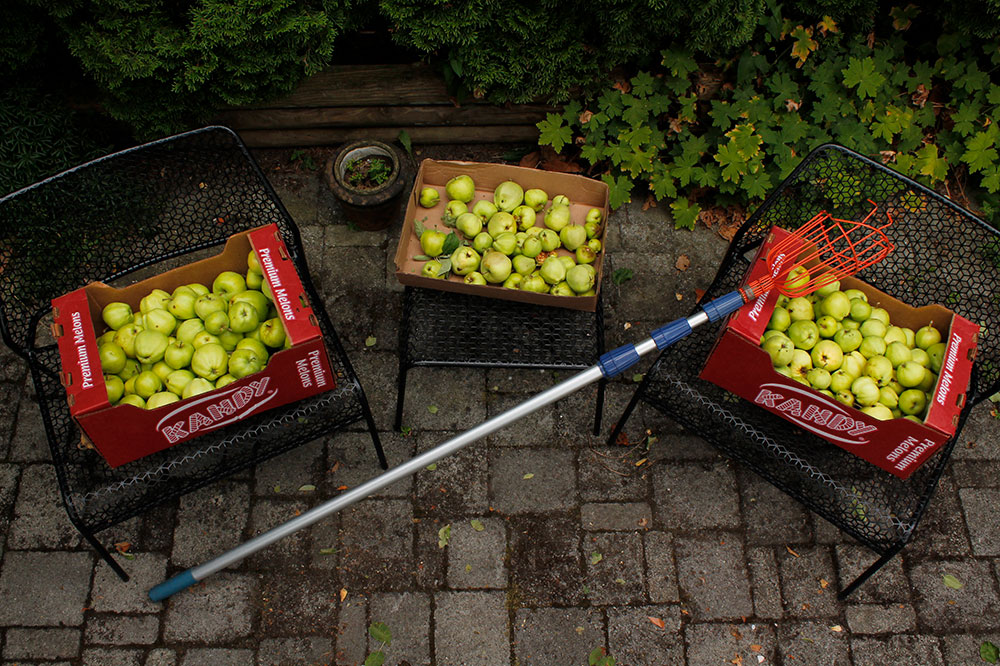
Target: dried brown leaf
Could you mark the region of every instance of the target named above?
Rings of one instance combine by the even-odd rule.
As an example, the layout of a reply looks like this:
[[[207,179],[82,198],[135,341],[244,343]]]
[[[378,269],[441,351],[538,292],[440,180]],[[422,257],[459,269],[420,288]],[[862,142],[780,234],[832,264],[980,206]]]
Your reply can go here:
[[[660,618],[651,616],[647,616],[650,622],[657,627],[664,630],[665,622]]]
[[[690,265],[690,258],[685,254],[681,254],[678,258],[675,264],[675,266],[678,270],[683,271],[687,270]]]

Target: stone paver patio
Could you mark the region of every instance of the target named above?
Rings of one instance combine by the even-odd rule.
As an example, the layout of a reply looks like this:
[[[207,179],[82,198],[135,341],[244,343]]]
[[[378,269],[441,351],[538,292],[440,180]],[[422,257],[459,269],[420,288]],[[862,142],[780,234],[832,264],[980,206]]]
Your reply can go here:
[[[988,404],[975,408],[931,506],[909,547],[844,603],[835,593],[873,560],[875,556],[752,474],[714,453],[710,445],[647,408],[640,408],[626,428],[633,442],[655,435],[651,449],[606,447],[603,439],[635,389],[630,376],[609,383],[602,435],[590,433],[595,388],[587,389],[328,519],[157,605],[145,599],[148,588],[179,569],[195,565],[379,472],[369,438],[360,424],[180,499],[100,534],[104,543],[133,543],[124,565],[133,579],[123,585],[76,534],[62,508],[32,387],[23,365],[4,348],[0,387],[0,655],[3,664],[57,663],[102,666],[357,664],[380,645],[366,632],[370,622],[384,622],[393,632],[385,664],[585,665],[590,651],[603,646],[620,664],[939,665],[977,664],[984,640],[1000,645],[1000,437]],[[379,234],[349,230],[316,172],[268,171],[304,236],[313,277],[369,396],[391,465],[423,451],[554,383],[552,372],[461,369],[415,369],[410,372],[403,433],[392,432],[401,290],[393,274],[392,258],[400,225]],[[663,207],[644,210],[640,201],[613,214],[608,245],[610,268],[631,267],[635,278],[619,286],[605,282],[607,346],[639,341],[654,326],[689,312],[697,289],[709,286],[726,244],[708,228],[675,233]],[[459,150],[426,151],[421,156],[465,157]],[[439,547],[439,529],[451,525],[447,547]],[[685,272],[674,267],[682,253],[692,260]],[[962,589],[945,586],[944,574],[956,576]]]

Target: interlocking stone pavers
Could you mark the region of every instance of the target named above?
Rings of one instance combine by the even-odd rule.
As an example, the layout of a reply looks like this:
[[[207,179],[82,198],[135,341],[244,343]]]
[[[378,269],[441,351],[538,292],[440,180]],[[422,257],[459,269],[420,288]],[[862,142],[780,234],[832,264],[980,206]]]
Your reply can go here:
[[[675,543],[679,583],[682,598],[689,606],[692,615],[697,619],[732,619],[751,616],[753,611],[749,582],[745,567],[744,548],[734,533],[711,532],[676,538]]]
[[[524,666],[548,666],[554,664],[588,664],[588,656],[592,650],[605,644],[605,627],[601,612],[595,609],[577,608],[539,608],[517,610],[514,616],[512,637],[516,662]]]
[[[392,634],[392,643],[382,648],[388,664],[398,664],[408,662],[413,666],[419,666],[431,663],[429,642],[431,615],[431,598],[426,593],[389,593],[373,595],[370,601],[370,613],[372,622],[381,622],[389,628]],[[374,650],[381,646],[369,635],[369,649]]]
[[[322,497],[328,497],[340,491],[342,487],[352,488],[371,479],[382,471],[377,464],[376,454],[370,434],[366,431],[358,433],[353,432],[340,434],[329,439],[325,468],[323,472],[323,490]],[[406,437],[398,433],[382,432],[380,438],[389,467],[394,467],[413,457],[420,435],[414,433]],[[409,498],[413,490],[413,477],[405,477],[377,491],[372,497]]]
[[[678,664],[683,663],[684,648],[681,627],[681,614],[677,606],[638,606],[636,607],[612,607],[607,609],[608,621],[608,642],[613,648],[611,653],[618,664]]]
[[[463,514],[484,514],[490,508],[488,486],[489,472],[487,448],[480,443],[473,443],[452,455],[438,461],[432,468],[419,471],[415,478],[416,496],[414,509],[422,514],[431,516]],[[418,447],[420,453],[433,448],[453,434],[432,432],[421,434]]]
[[[171,565],[185,567],[197,565],[239,544],[248,518],[246,509],[251,495],[246,483],[223,481],[193,492],[181,498],[174,535],[174,546],[172,552]]]
[[[839,606],[835,598],[835,588],[830,584],[836,580],[830,549],[826,545],[806,548],[800,547],[794,550],[794,554],[788,550],[778,552],[777,559],[782,585],[782,595],[786,612],[791,616],[807,618],[833,617],[839,613]]]
[[[178,662],[178,656],[174,650],[166,648],[158,648],[150,650],[146,656],[143,666],[175,666]]]
[[[645,575],[643,563],[642,533],[637,531],[628,533],[594,533],[585,535],[583,543],[584,557],[587,558],[586,583],[588,588],[587,597],[593,605],[621,605],[645,602]]]
[[[972,630],[986,630],[1000,628],[1000,613],[995,612],[1000,606],[1000,596],[997,591],[997,583],[987,562],[979,560],[945,560],[922,562],[913,566],[910,575],[915,592],[917,613],[921,623],[937,632],[943,633],[956,626]],[[944,583],[943,575],[952,575],[962,584],[961,589],[954,589]]]
[[[503,448],[491,452],[489,458],[491,506],[498,511],[511,514],[540,512],[567,509],[576,504],[576,478],[573,452],[568,450],[535,448],[525,449]]]
[[[747,543],[751,545],[782,545],[808,542],[810,535],[808,511],[786,494],[754,474],[744,471],[740,476],[744,489],[742,496],[742,512],[747,531]]]
[[[676,602],[680,600],[673,547],[673,535],[669,532],[648,532],[643,535],[647,585],[647,589],[650,600],[654,603]]]
[[[996,511],[1000,504],[1000,489],[994,488],[966,488],[959,491],[959,495],[964,513],[971,541],[973,555],[979,556],[1000,556],[1000,512]]]
[[[164,609],[161,604],[152,602],[147,598],[146,591],[164,579],[167,567],[166,558],[158,553],[140,553],[133,554],[134,559],[124,562],[131,580],[123,583],[112,570],[101,561],[95,567],[89,605],[94,611],[102,613],[159,613]]]
[[[905,603],[911,601],[912,593],[910,583],[904,571],[903,563],[909,558],[909,554],[904,551],[903,557],[894,558],[880,569],[851,595],[850,600],[855,603],[879,602],[884,603]],[[845,544],[836,546],[835,552],[841,585],[847,585],[874,563],[877,558],[869,549],[856,545]]]
[[[51,461],[51,455],[45,437],[44,428],[38,403],[34,398],[34,390],[33,383],[29,380],[25,383],[19,407],[16,424],[10,443],[10,461],[15,462],[26,463],[30,462]]]
[[[109,648],[98,647],[85,649],[82,656],[82,662],[84,666],[140,666],[142,657],[142,651],[137,649]]]
[[[69,520],[60,498],[54,468],[46,464],[35,464],[25,467],[21,476],[14,514],[7,536],[7,549],[55,548],[72,548],[80,544],[80,536]]]
[[[581,500],[593,502],[635,502],[647,498],[649,489],[649,467],[636,468],[634,464],[641,459],[630,449],[607,448],[603,446],[582,448],[577,451],[577,463],[578,489]]]
[[[505,520],[494,517],[457,521],[451,524],[451,535],[447,549],[447,580],[450,587],[457,589],[505,588],[507,584],[507,575],[504,559],[507,541]]]
[[[300,666],[304,664],[329,664],[334,662],[334,654],[333,641],[330,637],[311,637],[266,639],[261,640],[257,652],[257,666]]]
[[[511,519],[511,535],[509,564],[510,570],[510,587],[508,591],[508,604],[514,607],[531,606],[574,605],[586,598],[580,539],[576,526],[576,519],[568,515],[556,513],[518,516]]]
[[[460,432],[485,420],[487,415],[484,371],[475,369],[431,368],[416,367],[408,371],[402,424],[420,431],[451,431]],[[395,387],[393,383],[392,401],[395,405]],[[391,426],[391,421],[387,421],[385,427]],[[385,377],[377,381],[385,381]]]
[[[167,603],[163,634],[167,644],[173,646],[179,643],[222,643],[251,635],[253,626],[252,609],[256,604],[259,593],[256,577],[242,574],[222,572],[172,598]]]
[[[912,605],[906,604],[858,604],[850,603],[845,610],[847,625],[853,635],[873,634],[872,635],[904,633],[914,632],[916,628],[916,614]]]
[[[556,415],[553,409],[542,409],[514,422],[500,432],[487,438],[487,442],[492,446],[526,447],[551,445],[555,434],[555,423]],[[532,394],[527,392],[513,394],[497,392],[491,388],[487,394],[488,417],[493,417],[523,402],[526,395]],[[593,417],[592,410],[587,416]]]
[[[5,642],[2,654],[5,663],[13,662],[18,660],[41,659],[58,659],[75,658],[79,653],[81,641],[81,633],[79,629],[73,628],[11,628],[6,631]]]
[[[251,555],[248,559],[248,566],[256,570],[272,572],[280,572],[294,569],[298,565],[307,562],[309,543],[308,532],[302,530],[270,545],[265,549]],[[308,505],[305,501],[287,500],[271,500],[261,499],[253,504],[247,532],[251,538],[287,521],[308,510]]]
[[[944,666],[938,637],[926,635],[899,635],[882,638],[852,638],[851,645],[855,665],[907,663],[920,664],[924,666]]]
[[[89,646],[104,645],[145,645],[152,644],[157,640],[159,632],[159,618],[151,615],[133,616],[114,614],[99,614],[87,618],[84,634],[84,643]]]
[[[325,479],[325,454],[323,441],[315,440],[256,466],[254,474],[253,492],[255,496],[270,498],[286,497],[299,498],[303,496],[299,488],[305,485],[319,486]]]
[[[848,636],[843,627],[825,622],[813,621],[783,624],[778,627],[778,650],[783,658],[783,663],[794,664],[822,664],[830,666],[850,666],[851,662]],[[751,657],[750,663],[757,661]]]
[[[706,466],[699,464],[682,464],[667,466],[655,466],[651,475],[655,505],[655,514],[664,527],[687,529],[732,528],[739,524],[739,496],[736,489],[735,476],[728,463],[719,463]]]
[[[194,648],[186,652],[181,662],[181,666],[255,666],[255,659],[253,651],[248,649],[200,648]]]
[[[367,654],[367,605],[364,598],[354,596],[349,594],[339,606],[337,626],[334,634],[336,638],[336,645],[335,660],[338,665],[351,665],[359,663],[364,660]]]
[[[589,503],[581,505],[581,523],[584,529],[590,531],[632,531],[644,528],[651,525],[652,515],[649,505],[644,503]]]
[[[747,567],[751,584],[754,611],[757,617],[764,618],[781,618],[784,614],[777,563],[773,548],[767,547],[750,547],[747,551]]]
[[[684,628],[687,663],[692,665],[711,664],[721,664],[738,663],[740,659],[745,664],[774,664],[777,638],[773,624],[757,623],[688,623]],[[763,662],[758,661],[757,656],[765,657]]]
[[[379,589],[406,589],[411,586],[414,573],[413,530],[413,507],[409,501],[389,499],[368,499],[347,508],[341,515],[341,548],[338,554],[342,583],[348,588],[358,592]]]
[[[4,554],[0,577],[0,626],[78,626],[82,624],[93,564],[93,557],[90,553],[78,552],[6,551]]]
[[[965,521],[960,519],[962,509],[957,489],[951,475],[946,473],[942,478],[928,507],[911,541],[907,546],[906,553],[910,555],[939,558],[944,557],[966,557],[972,552]]]
[[[436,663],[442,666],[458,666],[468,664],[478,664],[484,666],[499,666],[510,664],[510,631],[504,593],[488,591],[466,591],[448,592],[436,593],[434,604],[434,639]]]

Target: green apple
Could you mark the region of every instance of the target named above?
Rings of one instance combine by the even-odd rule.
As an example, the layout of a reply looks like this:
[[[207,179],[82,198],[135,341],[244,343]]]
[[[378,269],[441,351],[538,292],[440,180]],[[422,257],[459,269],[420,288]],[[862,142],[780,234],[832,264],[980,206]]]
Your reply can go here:
[[[227,312],[223,311],[216,311],[204,318],[204,330],[209,333],[216,336],[229,329],[229,318]]]
[[[167,336],[160,332],[149,329],[144,329],[135,336],[134,345],[136,359],[142,364],[154,364],[162,360],[168,345],[168,340]]]
[[[831,382],[831,373],[827,370],[820,367],[814,367],[806,373],[806,378],[812,387],[818,390],[828,389]]]
[[[571,224],[566,224],[559,232],[561,242],[564,248],[572,252],[586,243],[587,239],[585,230],[581,225]]]
[[[771,330],[784,331],[788,328],[791,322],[790,316],[786,308],[780,307],[775,307],[768,322],[767,328]]]
[[[803,320],[815,320],[815,313],[813,305],[806,297],[794,297],[788,303],[786,307],[792,322]]]
[[[204,323],[201,319],[195,318],[181,322],[175,331],[175,336],[179,341],[192,344],[194,339],[197,335],[205,330]]]
[[[893,367],[891,361],[885,356],[879,355],[871,357],[867,361],[864,370],[864,375],[872,378],[881,388],[887,385],[893,380]]]
[[[228,373],[239,379],[251,374],[255,373],[261,370],[264,364],[265,358],[260,356],[255,350],[248,348],[237,348],[231,353],[228,363]]]
[[[203,377],[197,377],[188,382],[184,388],[181,397],[186,399],[214,390],[215,386],[213,382]]]
[[[520,205],[511,211],[519,230],[526,231],[534,226],[536,222],[536,212],[532,207],[525,205]]]
[[[117,375],[124,381],[138,374],[141,370],[137,361],[133,359],[127,359],[123,369]]]
[[[851,309],[851,302],[843,291],[836,290],[822,298],[819,304],[819,311],[823,314],[831,316],[839,322],[849,316]]]
[[[219,342],[227,352],[233,351],[241,340],[244,339],[244,334],[229,330],[224,331],[217,337]]]
[[[869,376],[861,376],[853,381],[851,387],[851,391],[854,395],[857,402],[863,406],[868,406],[877,403],[879,398],[879,388],[877,382]]]
[[[214,278],[212,285],[211,292],[220,295],[227,301],[235,294],[246,290],[246,282],[244,276],[234,271],[224,271]]]
[[[868,301],[868,296],[863,291],[856,289],[848,289],[843,291],[848,297],[848,298],[852,300],[856,298],[860,299],[866,302]],[[866,315],[865,319],[868,318]]]
[[[792,322],[786,332],[787,335],[798,349],[806,350],[810,350],[816,345],[820,338],[817,324],[811,320],[806,319]]]
[[[810,279],[810,274],[806,267],[801,265],[797,265],[792,268],[786,276],[782,290],[787,293],[794,293],[798,290],[804,288]]]
[[[479,286],[486,285],[487,283],[483,275],[478,271],[474,271],[466,275],[463,279],[463,283],[470,285]]]
[[[482,255],[489,249],[492,248],[493,238],[487,231],[483,231],[474,236],[472,247]]]
[[[190,283],[185,286],[193,291],[196,297],[209,293],[209,288],[203,284],[195,282],[196,283]]]
[[[903,414],[910,415],[918,415],[922,413],[927,404],[927,398],[924,392],[916,388],[912,388],[902,392],[899,396],[898,405]]]
[[[523,275],[530,275],[535,269],[536,265],[534,258],[521,255],[515,255],[512,259],[513,270],[517,273]]]
[[[196,351],[201,347],[210,344],[219,344],[220,342],[219,336],[214,335],[206,331],[202,331],[195,335],[191,343]]]
[[[585,223],[592,223],[598,225],[600,225],[603,220],[603,211],[598,208],[590,208],[586,214],[585,219]]]
[[[114,374],[106,374],[104,377],[106,391],[108,399],[111,404],[115,404],[120,401],[124,394],[124,383],[121,378]]]
[[[248,289],[233,296],[229,299],[228,306],[231,309],[234,303],[242,301],[248,302],[255,308],[258,314],[259,320],[263,321],[266,317],[271,303],[267,297],[260,291]]]
[[[847,330],[859,330],[860,326],[860,322],[857,321],[848,317],[840,321],[841,328]]]
[[[225,373],[228,366],[228,354],[221,344],[215,343],[208,343],[196,349],[191,360],[191,370],[200,377],[213,381]]]
[[[472,247],[466,246],[458,246],[450,257],[452,270],[456,275],[463,276],[470,273],[478,268],[481,260],[480,255]]]
[[[146,329],[158,331],[168,336],[172,334],[177,324],[176,318],[169,311],[158,308],[149,311],[143,315],[143,324]]]
[[[812,347],[811,356],[813,367],[821,368],[829,372],[833,372],[841,367],[844,357],[843,351],[837,343],[832,340],[824,339],[819,341]]]
[[[250,272],[262,275],[263,271],[260,264],[256,251],[251,249],[248,253],[247,258],[248,273]]]
[[[915,388],[917,388],[927,393],[931,393],[933,390],[936,384],[938,376],[934,373],[925,369],[924,378]]]
[[[120,400],[118,404],[121,405],[130,405],[141,409],[145,409],[146,401],[135,393],[126,393]]]
[[[518,183],[511,181],[506,181],[501,183],[495,188],[494,195],[494,202],[499,210],[509,212],[521,205],[524,199],[524,193],[523,189]]]
[[[259,329],[260,341],[267,346],[276,349],[284,345],[286,338],[286,333],[282,322],[279,317],[274,317],[265,321]]]
[[[553,255],[546,258],[538,271],[547,284],[554,285],[566,279],[566,267],[560,260],[558,256]]]
[[[117,331],[113,329],[109,329],[97,338],[97,344],[99,348],[102,345],[107,343],[114,342],[114,336],[116,335]]]
[[[193,291],[186,288],[183,292],[178,288],[168,304],[167,309],[169,313],[179,320],[187,320],[196,317],[194,306],[197,297]]]
[[[878,336],[869,336],[863,338],[862,343],[857,350],[867,359],[877,356],[884,355],[887,347],[883,338]]]
[[[477,201],[472,207],[471,212],[478,217],[483,223],[487,223],[499,210],[495,204],[491,201],[483,199],[484,200]]]
[[[569,268],[566,272],[566,276],[565,281],[575,294],[582,294],[595,287],[596,273],[589,264],[579,264]]]
[[[445,186],[445,192],[450,199],[457,200],[465,203],[469,203],[475,195],[475,185],[473,179],[469,176],[464,174],[452,178],[448,180]]]
[[[544,190],[533,188],[524,192],[524,204],[532,208],[536,213],[541,211],[548,201],[548,195]]]
[[[870,317],[878,320],[882,322],[887,328],[890,324],[890,317],[888,311],[883,308],[879,307],[873,307]]]
[[[260,316],[257,309],[247,301],[235,301],[229,308],[229,329],[234,332],[239,333],[246,333],[256,329],[260,322]]]
[[[940,372],[943,362],[947,346],[946,342],[938,342],[927,347],[925,351],[927,352],[929,359],[929,368],[936,373]]]
[[[236,381],[236,378],[230,374],[227,373],[219,378],[215,382],[215,388],[221,388]]]
[[[890,345],[894,342],[898,342],[908,348],[906,341],[907,339],[905,333],[901,327],[893,325],[889,325],[884,336],[883,336],[887,344]]]
[[[251,338],[243,338],[236,344],[235,349],[248,349],[254,352],[261,362],[262,367],[266,366],[270,355],[270,353],[264,343],[259,340]]]
[[[851,306],[849,315],[851,319],[859,322],[863,322],[871,317],[872,308],[866,301],[859,298],[854,298],[850,300]]]
[[[551,286],[549,293],[554,296],[573,297],[577,296],[577,292],[573,290],[566,280]]]
[[[561,244],[558,233],[550,229],[542,229],[538,237],[540,240],[543,252],[551,252],[559,248]]]
[[[155,288],[146,296],[140,302],[140,312],[144,314],[154,309],[165,309],[171,298],[170,294],[162,289]]]
[[[167,364],[161,360],[153,365],[152,370],[165,384],[167,376],[174,370]]]
[[[163,386],[162,379],[151,370],[146,370],[137,375],[134,379],[128,381],[134,381],[134,392],[145,400],[162,389]]]
[[[891,409],[898,407],[898,395],[892,387],[888,386],[880,387],[880,392],[879,403],[880,403]]]
[[[521,253],[526,257],[534,259],[536,257],[542,252],[542,242],[538,236],[529,236],[524,242],[522,246]]]
[[[925,380],[927,371],[923,366],[911,360],[901,363],[896,370],[896,380],[903,386],[907,388],[917,387]]]
[[[194,307],[196,316],[205,321],[211,314],[217,312],[225,312],[228,307],[228,301],[219,294],[213,293],[209,293],[200,296],[195,300]]]
[[[483,255],[480,264],[480,271],[488,283],[495,284],[502,284],[509,276],[512,269],[512,263],[510,258],[506,255],[498,251],[490,250]]]
[[[826,338],[833,338],[841,328],[839,321],[830,315],[821,315],[816,321],[821,337]]]
[[[844,355],[841,365],[841,369],[843,370],[853,378],[856,378],[862,375],[867,364],[867,360],[862,357],[859,358],[860,354],[852,353]]]
[[[134,321],[134,315],[130,305],[122,302],[111,302],[102,309],[102,319],[107,326],[114,330],[118,330]]]
[[[194,373],[186,369],[175,369],[167,377],[164,383],[167,390],[180,396],[187,384],[195,378]]]
[[[419,205],[425,208],[432,208],[438,204],[440,200],[440,195],[438,191],[431,187],[423,187],[420,193],[418,200]]]
[[[917,347],[929,351],[930,347],[942,342],[942,333],[936,328],[931,323],[916,330],[915,335],[915,343]]]
[[[549,290],[549,285],[537,271],[523,278],[520,287],[521,290],[536,293],[547,293]]]
[[[823,273],[816,278],[817,287],[814,293],[821,299],[824,299],[830,295],[840,290],[840,282],[830,273]]]
[[[910,360],[918,363],[926,368],[930,368],[930,357],[927,351],[919,348],[919,347],[911,349],[908,346],[911,356]]]
[[[487,231],[492,238],[496,239],[500,234],[509,233],[513,234],[517,232],[517,224],[513,216],[508,212],[501,211],[494,214],[488,219],[487,226]]]
[[[98,349],[102,371],[106,374],[116,375],[123,370],[128,359],[124,350],[121,346],[112,341],[100,345]]]
[[[169,391],[160,391],[150,396],[146,401],[145,409],[151,410],[176,402],[180,400],[179,396]]]
[[[435,259],[433,259],[425,262],[421,270],[420,276],[436,279],[447,279],[447,271],[443,271],[441,262]]]
[[[442,221],[448,226],[457,226],[457,221],[460,216],[469,212],[466,203],[456,200],[448,201],[442,214]]]
[[[494,236],[492,248],[494,250],[509,256],[513,255],[517,246],[517,239],[515,234],[511,232],[503,232]]]
[[[431,257],[437,257],[442,253],[447,234],[433,229],[425,229],[419,238],[421,249],[424,255]]]
[[[455,225],[466,238],[474,239],[482,232],[483,226],[483,220],[472,212],[465,212],[458,215],[455,221]]]
[[[874,318],[869,318],[861,323],[861,325],[859,329],[864,337],[879,337],[884,339],[887,329],[886,325],[881,320]]]
[[[867,415],[880,420],[890,420],[894,418],[891,410],[884,405],[876,402],[875,404],[864,406],[860,411]]]
[[[568,207],[570,205],[570,201],[567,196],[559,194],[561,195],[555,195],[552,199],[552,205],[555,206],[559,205]]]
[[[557,204],[554,201],[552,207],[547,210],[544,216],[543,220],[546,227],[558,233],[566,226],[570,223],[570,210],[567,205]]]
[[[843,369],[839,369],[831,374],[831,379],[829,388],[836,393],[849,390],[853,382],[856,378]],[[853,401],[853,393],[852,395],[852,403]]]
[[[905,342],[899,341],[894,341],[887,344],[885,355],[891,362],[893,367],[897,367],[903,362],[913,360],[913,354],[909,347],[906,346]],[[923,367],[926,364],[920,363]]]
[[[903,332],[905,336],[905,344],[912,349],[916,347],[915,338],[915,332],[913,329],[906,327],[902,327]]]
[[[577,263],[584,264],[591,264],[596,261],[597,255],[589,245],[583,245],[575,250],[575,256]]]
[[[502,284],[502,288],[513,289],[519,289],[520,284],[523,278],[523,277],[520,273],[512,272],[508,277]]]
[[[812,369],[812,361],[809,352],[802,349],[794,349],[792,359],[788,366],[791,371],[791,377],[804,383],[808,384],[806,377],[809,370]]]

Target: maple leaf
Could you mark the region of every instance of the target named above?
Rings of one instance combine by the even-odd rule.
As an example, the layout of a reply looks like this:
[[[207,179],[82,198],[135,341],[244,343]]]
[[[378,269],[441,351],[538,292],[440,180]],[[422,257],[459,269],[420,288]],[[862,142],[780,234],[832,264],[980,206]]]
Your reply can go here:
[[[685,51],[665,51],[661,51],[662,61],[662,65],[670,71],[676,77],[686,78],[691,73],[698,69],[697,64],[691,54]]]
[[[874,97],[885,82],[885,77],[876,70],[875,62],[870,56],[862,59],[851,57],[848,66],[842,70],[844,85],[850,88],[855,88],[859,98]]]
[[[800,68],[808,58],[810,54],[818,48],[818,42],[812,38],[813,30],[811,27],[807,28],[800,25],[790,32],[790,36],[793,40],[793,45],[791,51],[792,56],[798,60],[795,67]]]
[[[994,147],[996,140],[997,132],[988,130],[977,133],[966,145],[967,149],[961,157],[961,161],[969,165],[969,172],[974,173],[987,170],[998,160],[998,151]],[[996,128],[993,124],[990,129]]]
[[[839,28],[833,18],[827,15],[824,15],[821,21],[816,25],[824,36],[828,33],[834,33],[839,32]]]
[[[613,209],[617,209],[622,205],[631,201],[631,194],[633,183],[627,176],[622,175],[617,177],[606,173],[601,176],[602,180],[609,185],[609,204]]]
[[[675,229],[684,228],[693,230],[701,209],[698,204],[690,204],[686,197],[680,197],[670,204],[674,220]]]
[[[944,180],[947,175],[948,169],[948,164],[946,158],[938,155],[938,147],[932,143],[926,144],[916,152],[916,165],[920,173],[928,176],[933,180]]]
[[[546,119],[537,123],[536,126],[540,131],[539,144],[544,145],[551,145],[554,150],[558,152],[567,144],[571,142],[572,138],[572,131],[570,127],[566,125],[563,117],[558,114],[550,113],[546,115]]]
[[[1000,192],[1000,168],[994,167],[983,177],[982,184],[987,190],[989,192],[993,194]]]

